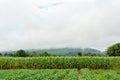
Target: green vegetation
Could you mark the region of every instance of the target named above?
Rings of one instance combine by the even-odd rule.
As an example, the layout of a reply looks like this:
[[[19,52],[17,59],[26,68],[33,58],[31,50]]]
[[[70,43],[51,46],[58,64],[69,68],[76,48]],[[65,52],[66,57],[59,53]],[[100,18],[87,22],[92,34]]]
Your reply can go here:
[[[82,69],[80,70],[82,74],[82,80],[96,80],[98,79],[94,76],[93,75],[89,69]]]
[[[2,53],[0,53],[0,56],[2,56]]]
[[[79,70],[81,71],[82,75],[81,80],[120,80],[120,70],[94,70],[84,69]]]
[[[39,55],[40,56],[49,56],[51,55],[47,52],[45,52]]]
[[[16,51],[16,54],[15,52],[14,56],[19,57],[27,57],[28,55],[25,51],[21,49],[21,50]]]
[[[28,52],[24,50],[21,49],[10,53],[4,53],[4,54],[3,56],[2,52],[0,56],[7,57],[5,56],[10,57],[34,57],[47,56],[51,56],[48,52],[44,51],[46,52],[36,53],[35,51],[31,52]]]
[[[78,52],[78,56],[82,56],[82,52]]]
[[[41,49],[27,50],[22,50],[22,49],[15,51],[1,52],[0,51],[0,56],[16,57],[32,57],[47,56],[101,56],[99,57],[104,56],[120,56],[120,43],[116,43],[116,44],[111,45],[113,46],[108,47],[106,51],[102,52],[98,50],[89,48],[82,49],[80,48],[60,48],[56,49],[58,48],[54,49]]]
[[[99,80],[120,80],[120,70],[92,70],[91,73]]]
[[[92,70],[85,68],[80,70],[74,69],[42,69],[38,70],[40,69],[33,70],[25,69],[9,70],[0,70],[0,80],[120,80],[120,70],[102,70],[100,69],[96,70]]]
[[[25,50],[21,49],[16,51],[7,51],[1,52],[1,55],[0,56],[4,56],[17,57],[32,57],[47,56],[79,56],[78,52],[79,53],[82,53],[81,57],[82,56],[104,56],[106,55],[98,50],[89,48],[82,49],[80,48],[59,48],[57,49],[41,49],[29,50]]]
[[[107,52],[108,55],[111,56],[120,56],[120,43],[116,43],[116,44],[111,45],[113,46],[108,47]]]
[[[71,70],[68,74],[65,75],[64,80],[78,80],[78,73],[76,69]]]
[[[7,53],[0,53],[0,80],[120,80],[120,43],[118,43],[111,46],[107,49],[107,53],[109,56],[105,55],[102,55],[98,53],[94,53],[88,52],[92,49],[84,49],[86,51],[81,51],[82,49],[67,49],[69,48],[61,49],[57,49],[43,50],[39,52],[35,51],[29,52],[31,51],[26,51],[21,49],[13,52]],[[93,49],[91,50],[94,52],[100,52]],[[57,54],[57,50],[59,54],[58,55],[54,55],[55,51]],[[64,54],[60,54],[64,52],[66,53]],[[114,56],[112,57],[108,57],[111,56]],[[4,56],[6,57],[3,57]],[[117,56],[119,57],[116,57]],[[3,70],[4,69],[6,70]]]
[[[55,69],[51,70],[49,69],[35,70],[30,70],[24,69],[26,70],[21,69],[23,70],[0,70],[0,80],[78,80],[77,75],[77,70],[75,69],[60,69],[62,70]]]
[[[120,57],[28,57],[24,58],[16,57],[17,58],[13,57],[1,57],[0,60],[0,69],[65,69],[72,68],[70,69],[75,68],[79,69],[83,68],[98,69],[107,69],[120,68]]]

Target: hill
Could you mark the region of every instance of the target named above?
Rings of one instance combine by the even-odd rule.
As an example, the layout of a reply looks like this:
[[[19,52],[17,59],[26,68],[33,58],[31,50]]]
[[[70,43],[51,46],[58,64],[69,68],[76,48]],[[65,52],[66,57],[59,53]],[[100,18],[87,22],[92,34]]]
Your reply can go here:
[[[103,55],[104,53],[99,50],[90,48],[82,48],[84,49],[80,48],[52,48],[48,49],[29,49],[24,51],[31,53],[35,53],[39,54],[45,52],[47,52],[52,55],[61,56],[74,56],[78,55],[78,52],[81,52],[85,54],[87,53],[91,53]],[[7,54],[5,53],[9,54],[17,52],[15,51],[4,51],[0,53],[5,54]]]
[[[78,52],[87,53],[92,53],[101,54],[103,53],[99,50],[90,48],[83,48],[85,49],[79,48],[53,48],[49,49],[34,49],[28,50],[26,51],[32,52],[41,53],[46,51],[50,54],[52,55],[65,56],[74,56],[78,54]]]

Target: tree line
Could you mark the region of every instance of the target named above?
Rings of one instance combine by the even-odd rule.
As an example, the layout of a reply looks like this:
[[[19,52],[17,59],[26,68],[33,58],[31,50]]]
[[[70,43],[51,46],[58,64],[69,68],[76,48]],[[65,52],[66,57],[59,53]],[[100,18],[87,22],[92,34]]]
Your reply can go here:
[[[53,55],[49,53],[46,51],[40,53],[37,53],[33,51],[33,52],[28,52],[24,50],[23,49],[18,50],[12,53],[4,53],[4,54],[0,53],[0,56],[10,56],[10,57],[37,57],[37,56],[57,56],[57,55]],[[117,43],[110,46],[107,48],[106,53],[105,55],[97,54],[97,53],[91,53],[91,52],[83,53],[83,52],[78,52],[77,55],[75,55],[75,56],[120,56],[120,43]],[[72,56],[72,55],[69,55],[69,56]],[[68,56],[68,55],[67,55]],[[74,55],[73,56],[74,56]]]
[[[33,51],[34,52],[28,52],[22,49],[16,51],[15,52],[9,53],[7,53],[7,52],[3,54],[1,53],[0,52],[0,56],[4,56],[15,57],[31,57],[44,56],[51,56],[51,55],[47,53],[49,52],[44,51],[46,52],[37,53]]]
[[[9,53],[3,53],[5,54],[0,53],[0,56],[4,56],[15,57],[33,57],[46,56],[59,56],[57,55],[53,55],[46,51],[39,53],[38,53],[34,51],[32,52],[28,52],[22,49],[16,51],[15,52]],[[78,52],[77,55],[68,55],[69,56],[100,56],[102,55],[98,54],[87,52],[89,53]],[[66,56],[67,56],[67,55],[66,55]]]

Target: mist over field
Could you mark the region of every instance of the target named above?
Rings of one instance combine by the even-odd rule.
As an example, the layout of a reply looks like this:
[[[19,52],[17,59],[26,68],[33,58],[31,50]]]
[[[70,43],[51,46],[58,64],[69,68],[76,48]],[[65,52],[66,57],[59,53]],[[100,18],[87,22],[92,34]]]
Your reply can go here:
[[[64,48],[68,47],[73,48],[93,48],[104,51],[108,46],[114,43],[116,43],[120,41],[120,15],[120,1],[118,0],[0,0],[0,51],[9,50],[23,49],[27,49],[52,48]]]

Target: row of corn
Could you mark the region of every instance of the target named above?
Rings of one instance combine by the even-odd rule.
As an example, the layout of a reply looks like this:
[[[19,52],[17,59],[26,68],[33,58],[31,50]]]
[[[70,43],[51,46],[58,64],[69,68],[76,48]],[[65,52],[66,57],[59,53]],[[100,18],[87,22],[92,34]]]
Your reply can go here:
[[[110,57],[112,58],[106,57],[40,57],[24,58],[20,58],[6,57],[2,58],[1,56],[0,61],[0,69],[68,69],[68,68],[70,69],[75,68],[79,69],[83,68],[98,69],[107,69],[116,68],[120,68],[120,57]]]

